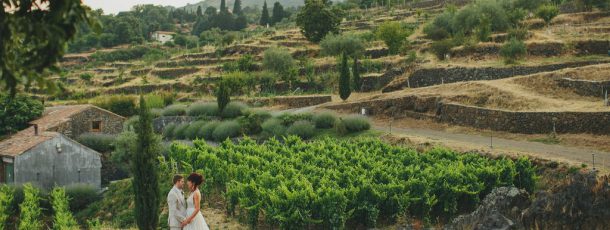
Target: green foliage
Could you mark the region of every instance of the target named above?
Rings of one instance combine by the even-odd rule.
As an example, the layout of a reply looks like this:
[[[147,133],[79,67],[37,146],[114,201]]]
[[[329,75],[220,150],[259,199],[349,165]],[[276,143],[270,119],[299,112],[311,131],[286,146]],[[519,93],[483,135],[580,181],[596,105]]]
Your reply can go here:
[[[212,121],[207,123],[201,127],[198,133],[198,136],[203,138],[207,140],[214,140],[213,133],[216,128],[216,127],[221,123],[216,121]]]
[[[439,60],[444,60],[447,54],[449,54],[451,50],[455,45],[455,42],[451,39],[445,39],[440,41],[436,41],[432,43],[430,49]]]
[[[146,46],[138,46],[133,48],[123,49],[119,49],[111,51],[98,51],[90,56],[97,61],[107,62],[126,61],[143,58],[142,57],[149,53],[158,53],[162,51],[155,48],[151,48]]]
[[[326,129],[331,128],[335,125],[336,119],[336,115],[330,112],[321,112],[323,113],[316,114],[313,118],[316,128],[322,129]]]
[[[339,67],[340,74],[339,83],[339,92],[340,98],[344,101],[348,99],[351,94],[351,88],[350,73],[348,63],[348,59],[347,55],[343,54],[341,63]]]
[[[256,67],[254,59],[252,55],[248,54],[247,54],[245,55],[244,55],[238,59],[237,64],[237,70],[245,72],[249,72],[257,70],[256,69]]]
[[[362,81],[360,77],[360,73],[361,69],[357,58],[354,58],[353,62],[352,73],[352,77],[353,75],[352,81],[353,89],[356,91],[360,91],[362,88]]]
[[[66,194],[65,190],[59,187],[57,187],[52,190],[51,195],[51,199],[52,205],[54,212],[53,229],[61,230],[65,230],[80,229],[77,223],[69,209],[69,205],[68,198]]]
[[[516,61],[525,56],[527,52],[527,50],[526,46],[524,42],[516,39],[512,38],[504,44],[500,50],[500,54],[504,59],[506,64],[512,64],[516,63]]]
[[[152,109],[153,108],[163,108],[173,103],[175,99],[175,95],[171,93],[159,92],[158,93],[145,95],[146,104]]]
[[[76,213],[81,211],[87,208],[91,204],[98,201],[102,198],[98,192],[97,188],[91,185],[85,184],[76,184],[65,187],[65,193],[68,198],[69,209],[72,213]]]
[[[280,137],[285,135],[287,128],[284,124],[283,126],[281,119],[271,118],[264,122],[261,125],[263,132],[269,136]]]
[[[341,122],[345,127],[348,132],[349,133],[353,133],[368,130],[370,129],[370,123],[367,117],[359,115],[353,115],[351,116],[345,117],[341,119]]]
[[[30,0],[20,1],[2,1],[3,7],[0,8],[0,61],[0,87],[8,91],[12,98],[16,93],[19,85],[29,86],[36,85],[40,88],[46,88],[55,89],[55,83],[44,79],[52,72],[57,73],[61,71],[55,65],[63,55],[66,44],[76,35],[79,26],[87,23],[93,25],[90,9],[79,0],[61,0],[45,2],[45,6],[36,6],[42,2]]]
[[[176,126],[173,131],[173,137],[174,139],[181,140],[186,139],[186,131],[190,125],[185,123],[186,124],[181,124]]]
[[[526,189],[528,192],[533,193],[535,186],[536,182],[538,178],[536,175],[536,168],[528,158],[524,157],[521,157],[516,160],[515,164],[515,168],[516,174],[514,180],[515,186]]]
[[[39,230],[43,229],[41,218],[42,218],[42,210],[40,206],[40,199],[39,190],[30,184],[26,184],[23,186],[24,192],[24,198],[23,202],[19,205],[20,211],[20,220],[18,228],[20,230]]]
[[[90,81],[93,77],[94,76],[90,73],[84,73],[80,75],[80,78],[85,81]]]
[[[12,98],[10,96],[0,93],[0,116],[0,136],[8,134],[14,133],[27,127],[29,122],[39,117],[43,114],[44,107],[40,101],[34,99],[24,95],[17,95]]]
[[[109,134],[93,133],[86,133],[78,136],[77,141],[82,144],[100,153],[108,153],[114,150],[114,143],[117,136]]]
[[[263,55],[263,67],[267,70],[277,73],[282,79],[288,79],[292,76],[288,76],[293,73],[289,72],[296,68],[296,64],[292,56],[288,50],[284,48],[273,47],[266,50]]]
[[[419,153],[412,149],[389,145],[378,139],[339,140],[330,138],[305,142],[291,135],[282,142],[272,139],[260,144],[247,138],[237,143],[226,142],[213,149],[203,142],[197,140],[192,147],[180,144],[173,145],[168,157],[173,160],[186,163],[195,170],[203,172],[206,176],[206,181],[214,190],[225,191],[225,200],[229,214],[234,215],[238,213],[250,226],[257,226],[262,219],[271,228],[289,229],[296,228],[336,229],[345,227],[346,221],[358,226],[365,224],[370,228],[374,228],[379,219],[393,221],[408,212],[417,218],[428,219],[451,216],[474,209],[481,197],[485,197],[493,188],[514,185],[517,168],[512,160],[504,158],[494,160],[474,153],[459,153],[443,149],[434,149],[425,153]],[[524,171],[532,170],[531,166],[522,163]],[[278,120],[272,119],[264,123],[274,121],[275,125],[282,125]],[[534,174],[522,174],[526,177]]]
[[[272,116],[269,112],[262,110],[257,110],[253,111],[247,111],[243,116],[238,118],[238,122],[239,122],[241,127],[243,127],[244,133],[249,134],[257,134],[261,132],[262,131],[262,127],[261,126],[264,121],[272,117]]]
[[[407,28],[406,28],[398,22],[385,22],[377,28],[375,32],[378,39],[382,40],[388,47],[390,53],[394,54],[398,53],[407,41],[406,39],[413,31]]]
[[[214,140],[217,141],[223,141],[227,139],[227,138],[231,138],[236,137],[241,134],[241,128],[238,122],[236,121],[224,121],[219,124],[214,130],[212,135]]]
[[[267,5],[266,0],[263,5],[261,16],[259,23],[259,24],[263,26],[268,26],[266,25],[271,24],[271,22]]]
[[[538,7],[538,9],[536,11],[536,16],[544,20],[547,25],[551,22],[551,20],[559,14],[559,9],[557,6],[550,4],[545,4]]]
[[[518,28],[513,28],[509,29],[507,35],[509,39],[512,38],[523,41],[527,39],[528,35],[528,31],[527,28],[520,27]]]
[[[288,16],[280,2],[275,1],[274,6],[272,12],[272,16],[270,20],[270,24],[273,25],[282,21],[282,19]]]
[[[360,38],[353,35],[347,35],[343,34],[339,35],[335,34],[327,34],[324,38],[320,43],[321,52],[323,55],[334,56],[338,56],[344,53],[351,57],[359,57],[364,53],[365,49],[364,45]]]
[[[158,179],[157,160],[160,149],[158,148],[160,139],[154,134],[152,126],[152,118],[143,96],[140,99],[139,123],[136,131],[137,135],[136,150],[132,157],[133,190],[135,195],[135,202],[134,215],[139,229],[156,229],[158,224],[160,208],[160,195]]]
[[[207,123],[204,121],[197,121],[192,123],[191,123],[185,131],[185,137],[191,140],[194,140],[198,138],[200,138],[203,136],[199,136],[199,130]]]
[[[299,137],[303,139],[308,139],[314,136],[315,134],[315,127],[313,123],[309,121],[303,120],[299,121],[297,121],[290,126],[286,131],[286,135],[294,135]]]
[[[216,92],[217,102],[219,111],[221,111],[221,113],[230,102],[230,94],[229,85],[223,81],[222,80]]]
[[[219,111],[218,104],[216,103],[194,103],[189,106],[187,110],[187,115],[195,117],[204,116],[210,117],[219,115]]]
[[[131,131],[125,131],[118,135],[115,141],[114,145],[115,149],[112,153],[110,158],[111,162],[119,168],[125,171],[129,171],[129,168],[132,157],[132,155],[136,150],[136,143],[137,137],[135,132],[130,130]]]
[[[168,106],[162,111],[162,115],[165,116],[182,116],[186,115],[186,112],[187,106],[180,104],[176,104]]]
[[[288,126],[292,125],[295,122],[301,120],[305,120],[310,121],[313,119],[313,115],[310,113],[284,113],[276,117],[278,119],[282,122],[283,125]]]
[[[9,218],[11,215],[11,205],[13,201],[14,195],[14,189],[5,184],[1,185],[0,186],[0,229],[8,229],[8,222]]]
[[[304,7],[301,8],[297,15],[296,22],[297,26],[299,26],[304,36],[310,41],[315,43],[319,42],[329,33],[338,33],[341,20],[341,17],[334,12],[321,0],[307,0]]]
[[[126,95],[109,95],[111,96],[98,97],[91,100],[89,102],[94,105],[112,112],[122,116],[127,117],[135,115],[137,112],[136,98],[132,96]]]
[[[220,115],[223,118],[227,119],[236,118],[242,115],[244,110],[248,109],[248,106],[240,102],[230,102],[222,111]]]
[[[167,125],[166,125],[163,130],[162,135],[165,139],[170,140],[174,137],[174,133],[177,126],[175,123],[171,123]]]

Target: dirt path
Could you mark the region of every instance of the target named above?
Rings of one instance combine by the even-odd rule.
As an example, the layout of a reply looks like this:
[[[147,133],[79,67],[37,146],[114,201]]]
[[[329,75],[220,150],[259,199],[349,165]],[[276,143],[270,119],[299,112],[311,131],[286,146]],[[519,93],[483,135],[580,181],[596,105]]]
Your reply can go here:
[[[397,134],[421,142],[428,142],[462,150],[479,150],[496,154],[521,155],[527,155],[538,158],[551,160],[568,163],[572,165],[579,166],[584,163],[589,167],[593,167],[592,154],[595,154],[595,167],[605,174],[610,172],[610,153],[601,151],[558,145],[545,144],[537,142],[523,141],[513,140],[489,136],[482,136],[470,134],[454,133],[429,129],[396,127],[391,128],[385,124],[376,123],[373,127],[377,130],[387,133]],[[493,148],[489,147],[493,145]]]

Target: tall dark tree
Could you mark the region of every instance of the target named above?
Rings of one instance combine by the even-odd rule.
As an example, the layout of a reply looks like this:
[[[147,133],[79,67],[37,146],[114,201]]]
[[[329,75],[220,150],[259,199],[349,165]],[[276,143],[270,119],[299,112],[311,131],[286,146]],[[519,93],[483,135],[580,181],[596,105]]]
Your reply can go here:
[[[221,0],[220,11],[221,12],[228,11],[228,9],[226,5],[226,1],[225,0]]]
[[[242,11],[241,0],[235,0],[232,13],[235,15],[242,15],[243,12]]]
[[[9,92],[12,98],[16,93],[18,86],[34,84],[41,88],[55,88],[54,82],[44,79],[50,74],[41,74],[47,70],[58,72],[59,68],[54,66],[63,55],[65,46],[75,35],[82,22],[92,23],[89,17],[89,9],[79,0],[65,0],[43,1],[26,0],[16,1],[8,1],[4,0],[0,10],[0,88]]]
[[[198,17],[204,16],[203,15],[203,14],[201,6],[199,6],[198,5],[197,10],[196,12]]]
[[[248,24],[246,16],[242,14],[243,15],[238,15],[233,24],[234,28],[232,29],[237,30],[241,30],[246,28]]]
[[[157,158],[159,155],[159,138],[154,133],[152,127],[152,116],[147,106],[143,96],[141,94],[140,99],[139,119],[137,125],[137,149],[132,156],[132,160],[133,190],[135,194],[135,205],[134,214],[138,228],[142,230],[150,230],[157,229],[159,217],[160,192],[158,182],[158,171]]]
[[[353,86],[355,91],[360,91],[362,86],[362,84],[360,76],[360,69],[358,59],[357,57],[354,57],[352,72]]]
[[[340,98],[344,101],[348,99],[351,94],[350,75],[350,73],[348,63],[348,55],[346,54],[342,54],[342,59],[340,67],[339,92]]]
[[[217,90],[216,95],[217,99],[218,107],[220,111],[223,111],[227,104],[229,104],[230,100],[230,96],[229,87],[225,81],[221,81],[218,89]]]
[[[305,37],[310,41],[318,43],[329,33],[339,33],[339,26],[341,19],[336,13],[330,10],[330,7],[320,0],[307,0],[304,7],[302,7],[297,16],[296,23]]]
[[[265,0],[263,7],[261,16],[259,24],[263,26],[267,26],[265,25],[270,24],[270,19],[268,10],[266,1]]]
[[[281,22],[285,15],[285,13],[283,7],[279,2],[275,2],[274,5],[272,12],[271,24],[273,25],[277,23]]]

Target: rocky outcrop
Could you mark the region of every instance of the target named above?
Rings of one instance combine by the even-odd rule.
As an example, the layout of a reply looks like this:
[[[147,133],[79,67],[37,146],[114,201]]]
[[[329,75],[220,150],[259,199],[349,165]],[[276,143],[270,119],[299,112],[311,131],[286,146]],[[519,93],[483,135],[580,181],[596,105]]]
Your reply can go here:
[[[521,229],[523,228],[518,220],[521,218],[521,211],[530,205],[529,195],[525,190],[521,190],[515,187],[500,187],[495,189],[489,194],[485,198],[477,209],[473,212],[469,214],[459,216],[445,226],[444,230],[465,229]]]

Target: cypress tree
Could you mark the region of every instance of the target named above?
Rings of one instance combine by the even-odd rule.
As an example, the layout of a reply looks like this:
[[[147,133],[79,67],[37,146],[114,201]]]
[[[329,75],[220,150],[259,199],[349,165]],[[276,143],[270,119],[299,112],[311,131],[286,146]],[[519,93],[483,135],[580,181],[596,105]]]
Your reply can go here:
[[[283,19],[284,15],[284,11],[283,7],[279,2],[275,2],[274,5],[272,12],[271,24],[273,24],[273,25],[279,22]]]
[[[342,59],[340,67],[339,91],[340,97],[343,101],[347,100],[349,97],[351,93],[350,80],[350,74],[348,64],[348,59],[347,54],[343,53],[342,55]]]
[[[196,13],[198,17],[201,17],[203,15],[201,6],[198,6],[197,9]]]
[[[226,82],[222,81],[221,80],[219,87],[217,91],[217,101],[219,110],[222,112],[226,106],[230,101],[230,93]]]
[[[357,57],[354,57],[352,73],[353,77],[353,82],[354,90],[356,91],[360,91],[362,86],[361,77],[360,79],[359,65]]]
[[[159,154],[158,143],[159,139],[154,135],[152,127],[152,116],[142,95],[140,95],[139,119],[137,125],[137,150],[132,156],[133,190],[135,194],[135,205],[134,214],[138,228],[142,230],[150,230],[157,229],[160,209],[159,210],[160,194],[158,182],[158,173],[157,158]]]
[[[262,12],[262,13],[260,21],[260,25],[265,26],[268,24],[270,24],[269,11],[268,13],[267,4],[265,0],[263,7]]]
[[[241,0],[235,0],[232,13],[235,15],[242,15],[242,13]]]
[[[225,0],[221,0],[220,11],[221,12],[228,11],[228,7],[227,9]]]

